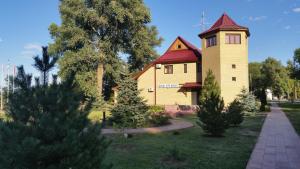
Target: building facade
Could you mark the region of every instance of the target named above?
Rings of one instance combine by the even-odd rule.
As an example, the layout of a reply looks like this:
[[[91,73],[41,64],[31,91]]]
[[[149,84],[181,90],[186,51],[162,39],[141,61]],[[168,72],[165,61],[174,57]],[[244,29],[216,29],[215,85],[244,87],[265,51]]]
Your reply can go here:
[[[141,91],[141,96],[146,100],[149,105],[194,105],[198,104],[198,98],[201,91],[201,87],[206,76],[208,69],[212,70],[221,89],[221,96],[223,97],[225,104],[229,103],[235,99],[244,86],[247,90],[249,85],[248,76],[248,38],[250,35],[248,28],[236,24],[227,14],[223,14],[211,28],[199,35],[202,42],[202,51],[181,37],[176,38],[167,51],[160,57],[147,66],[140,72],[134,76],[138,83],[138,87]]]

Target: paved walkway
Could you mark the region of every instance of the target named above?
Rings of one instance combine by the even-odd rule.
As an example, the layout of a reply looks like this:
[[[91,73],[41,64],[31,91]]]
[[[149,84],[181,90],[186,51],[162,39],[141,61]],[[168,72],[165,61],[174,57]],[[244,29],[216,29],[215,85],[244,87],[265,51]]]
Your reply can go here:
[[[265,121],[261,132],[257,142],[247,166],[247,169],[300,169],[300,139],[289,121],[286,116],[276,104],[272,104],[271,111],[267,116]]]
[[[123,131],[119,129],[102,129],[102,134],[113,134],[122,133],[124,132],[129,134],[142,133],[157,133],[176,130],[182,129],[189,128],[193,126],[193,124],[189,122],[181,120],[170,120],[171,124],[169,125],[158,127],[145,128],[131,129],[125,129],[125,131]]]

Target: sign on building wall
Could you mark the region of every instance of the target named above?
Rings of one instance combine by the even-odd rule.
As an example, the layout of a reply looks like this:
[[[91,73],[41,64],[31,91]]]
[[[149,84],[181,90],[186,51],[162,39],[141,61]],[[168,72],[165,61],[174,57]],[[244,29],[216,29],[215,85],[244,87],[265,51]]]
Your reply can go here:
[[[179,88],[179,84],[159,84],[159,88]]]

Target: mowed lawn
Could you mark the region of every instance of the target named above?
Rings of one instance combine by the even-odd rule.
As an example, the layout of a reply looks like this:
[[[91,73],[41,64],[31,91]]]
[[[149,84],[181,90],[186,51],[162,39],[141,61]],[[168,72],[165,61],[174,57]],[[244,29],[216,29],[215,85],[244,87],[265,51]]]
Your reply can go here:
[[[293,125],[295,129],[298,133],[300,136],[300,104],[298,103],[292,104],[294,103],[280,103],[279,105],[286,114],[292,124]]]
[[[164,169],[168,168],[179,169],[244,169],[254,147],[262,126],[265,116],[261,114],[254,117],[247,117],[241,126],[227,130],[225,137],[215,138],[205,136],[201,128],[196,125],[197,117],[195,116],[184,117],[184,119],[195,123],[195,127],[179,131],[179,133],[170,132],[158,134],[143,134],[135,135],[131,138],[126,139],[121,135],[107,136],[113,141],[108,151],[107,157],[105,161],[108,163],[113,163],[113,169]],[[183,160],[173,160],[167,157],[176,146]]]

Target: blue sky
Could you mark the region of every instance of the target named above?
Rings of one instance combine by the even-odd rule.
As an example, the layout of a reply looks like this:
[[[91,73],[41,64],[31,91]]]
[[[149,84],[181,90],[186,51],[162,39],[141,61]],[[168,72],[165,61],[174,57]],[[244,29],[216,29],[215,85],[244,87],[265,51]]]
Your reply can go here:
[[[270,56],[274,57],[280,60],[284,63],[293,56],[294,49],[300,46],[300,0],[217,0],[145,0],[146,5],[150,8],[152,16],[152,25],[156,25],[160,34],[164,39],[162,46],[156,49],[160,55],[166,50],[175,38],[179,35],[199,47],[201,43],[197,35],[201,32],[200,22],[202,12],[204,11],[207,24],[207,28],[210,26],[225,12],[239,24],[245,26],[249,27],[251,34],[249,46],[249,61],[261,61]],[[60,23],[60,19],[58,9],[58,0],[5,0],[0,2],[0,64],[6,64],[9,59],[11,63],[18,65],[23,64],[28,71],[38,75],[31,66],[33,56],[41,52],[40,45],[46,45],[51,42],[51,38],[49,34],[48,27],[52,22],[56,23]]]

